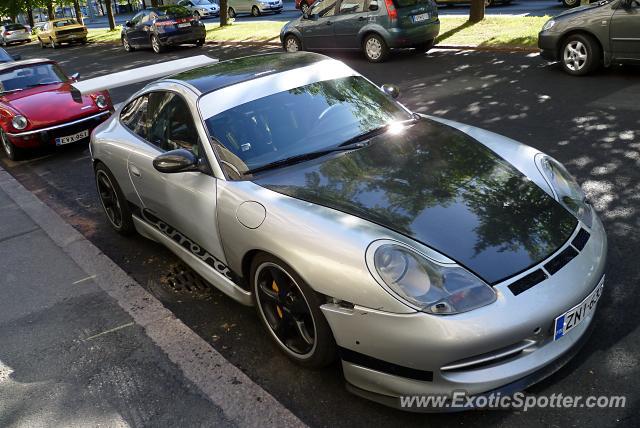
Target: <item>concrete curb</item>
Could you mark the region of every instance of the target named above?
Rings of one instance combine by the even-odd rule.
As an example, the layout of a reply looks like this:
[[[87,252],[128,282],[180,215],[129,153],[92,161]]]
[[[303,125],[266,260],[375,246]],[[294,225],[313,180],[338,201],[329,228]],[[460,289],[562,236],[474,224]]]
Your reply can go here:
[[[96,247],[44,203],[25,188],[0,166],[0,187],[89,277],[121,306],[147,334],[183,372],[184,376],[200,389],[205,396],[223,411],[227,419],[241,426],[261,427],[266,426],[305,426],[299,419],[272,396],[253,381],[178,319],[156,299]]]

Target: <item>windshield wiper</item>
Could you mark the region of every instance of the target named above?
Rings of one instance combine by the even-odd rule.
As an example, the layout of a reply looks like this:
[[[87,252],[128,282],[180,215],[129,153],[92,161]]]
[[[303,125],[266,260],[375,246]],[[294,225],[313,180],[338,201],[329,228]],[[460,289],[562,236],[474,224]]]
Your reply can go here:
[[[330,153],[342,151],[347,151],[362,148],[368,146],[368,143],[360,141],[358,142],[354,142],[347,145],[342,145],[345,143],[330,148],[301,154],[289,157],[260,166],[243,172],[243,175],[251,175],[257,172],[269,170],[291,165],[313,159]]]

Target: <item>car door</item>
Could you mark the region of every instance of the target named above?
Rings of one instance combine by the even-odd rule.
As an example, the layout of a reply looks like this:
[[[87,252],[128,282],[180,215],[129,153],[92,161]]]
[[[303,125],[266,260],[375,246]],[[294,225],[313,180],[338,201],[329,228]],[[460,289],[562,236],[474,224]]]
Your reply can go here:
[[[338,6],[338,11],[334,20],[334,26],[335,42],[337,47],[350,49],[360,47],[357,36],[361,28],[367,24],[369,12],[367,8],[368,4],[368,0],[341,0]]]
[[[623,0],[616,9],[611,19],[610,30],[611,43],[613,54],[616,59],[621,59],[640,60],[640,0],[631,0],[623,6],[624,0]]]
[[[212,261],[206,261],[203,251],[195,251],[194,248],[204,250],[219,261],[224,263],[224,255],[217,230],[216,211],[217,185],[216,178],[209,174],[201,172],[161,173],[154,168],[153,161],[158,155],[167,151],[180,148],[191,151],[199,158],[206,159],[190,108],[182,96],[177,93],[169,91],[154,91],[140,97],[125,107],[121,117],[122,123],[144,142],[136,151],[131,153],[128,160],[128,167],[130,178],[139,197],[139,202],[145,220],[211,265]]]
[[[312,7],[308,19],[301,20],[301,30],[303,37],[303,42],[306,49],[328,49],[335,48],[336,44],[334,38],[334,21],[337,4],[337,0],[322,0],[314,3]]]
[[[125,33],[128,40],[130,44],[135,46],[139,46],[144,43],[142,39],[143,32],[140,25],[145,14],[145,12],[140,12],[133,17],[130,22],[130,26],[125,26]]]
[[[41,32],[38,35],[41,41],[46,43],[50,42],[50,33],[51,23],[47,22],[42,28]]]

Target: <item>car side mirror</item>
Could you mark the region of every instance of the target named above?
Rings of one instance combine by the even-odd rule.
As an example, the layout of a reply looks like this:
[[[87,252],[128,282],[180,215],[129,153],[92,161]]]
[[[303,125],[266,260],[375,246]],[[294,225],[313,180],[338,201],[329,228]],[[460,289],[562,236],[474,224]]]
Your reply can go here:
[[[16,55],[11,55],[13,59],[13,60],[18,61],[22,59],[21,55],[19,54],[14,54]]]
[[[70,79],[73,81],[79,81],[80,77],[80,73],[78,72],[77,72],[70,75]]]
[[[396,85],[390,84],[384,84],[381,86],[381,90],[386,94],[394,99],[398,98],[400,94],[400,90],[399,89]]]
[[[134,24],[130,21],[126,21],[125,24],[126,27],[132,27],[133,25]]]
[[[369,5],[369,11],[377,11],[379,9],[378,4],[376,1],[372,1]]]
[[[156,170],[163,173],[176,173],[194,171],[199,171],[199,161],[193,153],[184,149],[176,149],[164,153],[156,157],[153,161],[153,165]]]

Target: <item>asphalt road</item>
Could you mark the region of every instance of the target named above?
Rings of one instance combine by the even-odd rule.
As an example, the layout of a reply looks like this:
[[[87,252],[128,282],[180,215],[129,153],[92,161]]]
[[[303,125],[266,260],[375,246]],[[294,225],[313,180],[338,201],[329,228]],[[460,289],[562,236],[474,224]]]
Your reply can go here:
[[[377,83],[396,83],[401,89],[401,101],[414,110],[480,126],[540,148],[564,162],[583,185],[605,223],[609,237],[609,264],[605,292],[596,317],[594,334],[578,356],[556,374],[530,389],[533,394],[596,395],[626,395],[626,409],[536,409],[525,412],[488,411],[446,415],[415,415],[392,410],[350,395],[344,388],[338,365],[315,372],[296,367],[275,349],[262,330],[253,309],[240,306],[219,293],[191,281],[188,287],[181,286],[180,263],[167,250],[140,237],[124,238],[111,231],[99,207],[87,148],[80,146],[40,152],[32,159],[15,164],[1,157],[3,166],[156,296],[186,324],[311,426],[364,427],[383,425],[428,426],[439,424],[449,426],[592,426],[639,425],[637,380],[640,373],[640,340],[637,311],[640,297],[634,290],[640,279],[636,256],[640,243],[640,103],[640,68],[616,67],[582,79],[564,75],[557,66],[545,64],[537,55],[477,52],[435,51],[427,55],[397,54],[386,64],[369,64],[359,55],[343,55],[339,57]],[[25,57],[46,56],[58,60],[68,72],[80,71],[86,78],[122,69],[202,53],[192,48],[174,50],[161,57],[145,51],[126,54],[118,47],[90,46],[41,51],[31,45],[8,49]],[[206,46],[203,51],[214,57],[227,58],[257,52],[246,48],[225,48]],[[133,88],[113,91],[115,102],[122,101]]]

